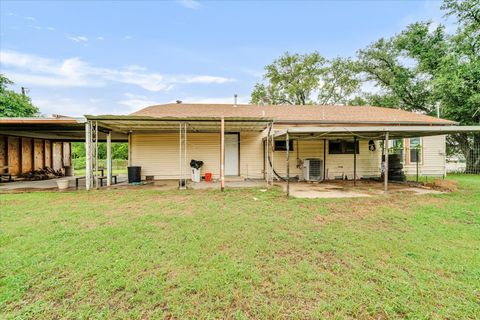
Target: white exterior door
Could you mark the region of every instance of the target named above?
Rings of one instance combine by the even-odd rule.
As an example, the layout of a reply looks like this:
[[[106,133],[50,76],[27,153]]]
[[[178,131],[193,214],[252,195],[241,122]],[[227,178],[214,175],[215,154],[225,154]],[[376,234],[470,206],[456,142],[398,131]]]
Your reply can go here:
[[[239,167],[238,163],[239,159],[239,134],[225,134],[225,176],[239,176],[238,167]]]

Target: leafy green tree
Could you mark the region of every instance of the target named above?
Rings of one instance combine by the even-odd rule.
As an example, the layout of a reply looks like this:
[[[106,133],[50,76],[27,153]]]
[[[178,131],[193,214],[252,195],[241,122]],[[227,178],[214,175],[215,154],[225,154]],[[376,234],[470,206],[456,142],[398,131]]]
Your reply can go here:
[[[437,105],[440,109],[442,117],[459,122],[464,125],[479,125],[480,119],[480,2],[476,0],[453,1],[445,0],[442,6],[449,16],[457,17],[458,27],[454,34],[446,33],[443,26],[433,27],[430,22],[421,22],[410,25],[401,33],[387,40],[381,39],[359,53],[360,65],[367,81],[372,81],[381,89],[380,93],[367,96],[368,101],[375,105],[396,106],[408,110],[435,114]],[[449,137],[448,147],[462,152],[467,161],[467,172],[474,172],[480,170],[480,158],[472,151],[474,147],[480,145],[480,135],[459,134]]]
[[[302,105],[314,103],[311,99],[313,92],[318,88],[320,75],[325,72],[324,67],[326,60],[320,54],[316,52],[309,54],[291,54],[287,52],[277,59],[271,64],[265,67],[266,73],[264,77],[268,84],[257,84],[254,89],[251,95],[251,102],[255,104],[279,104]]]
[[[318,99],[317,104],[326,105],[349,104],[349,99],[359,91],[361,80],[359,77],[359,72],[358,63],[350,59],[336,58],[327,62],[327,65],[322,74],[320,80],[320,84],[318,88]]]
[[[372,44],[365,49],[359,50],[358,55],[360,69],[365,75],[364,81],[373,83],[380,89],[379,93],[373,95],[367,96],[373,105],[388,107],[395,107],[410,111],[418,111],[426,113],[433,113],[435,105],[431,92],[431,82],[429,78],[424,76],[418,69],[416,65],[409,66],[407,58],[399,46],[396,37],[388,39],[381,39]]]
[[[347,104],[349,99],[359,90],[360,82],[358,75],[358,69],[356,63],[350,59],[336,58],[330,61],[321,56],[317,51],[309,54],[291,54],[287,52],[271,64],[265,67],[266,72],[264,78],[267,83],[257,83],[251,95],[251,102],[255,104],[290,104],[294,105],[317,104]]]
[[[0,117],[25,117],[38,116],[39,111],[38,108],[33,105],[29,97],[25,95],[17,93],[11,90],[6,89],[8,88],[6,87],[14,83],[2,74],[0,74]]]

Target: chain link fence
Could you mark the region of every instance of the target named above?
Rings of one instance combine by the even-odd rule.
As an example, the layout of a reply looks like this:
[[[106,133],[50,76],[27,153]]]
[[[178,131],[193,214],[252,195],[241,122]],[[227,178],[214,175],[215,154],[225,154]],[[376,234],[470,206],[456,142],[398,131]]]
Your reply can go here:
[[[464,134],[462,135],[455,135],[447,136],[447,149],[446,168],[448,173],[480,174],[480,135],[468,135]]]

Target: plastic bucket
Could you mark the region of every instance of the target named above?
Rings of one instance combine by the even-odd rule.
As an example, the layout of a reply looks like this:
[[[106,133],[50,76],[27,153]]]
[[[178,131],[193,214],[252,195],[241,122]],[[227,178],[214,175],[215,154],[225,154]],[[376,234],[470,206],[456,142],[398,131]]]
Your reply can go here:
[[[192,168],[191,169],[191,180],[194,182],[198,182],[196,183],[200,182],[200,169]]]
[[[211,182],[212,180],[212,173],[208,172],[206,172],[205,175],[205,181],[207,182]]]
[[[69,185],[69,180],[64,179],[60,179],[56,181],[57,183],[57,184],[59,190],[64,190],[68,189]]]

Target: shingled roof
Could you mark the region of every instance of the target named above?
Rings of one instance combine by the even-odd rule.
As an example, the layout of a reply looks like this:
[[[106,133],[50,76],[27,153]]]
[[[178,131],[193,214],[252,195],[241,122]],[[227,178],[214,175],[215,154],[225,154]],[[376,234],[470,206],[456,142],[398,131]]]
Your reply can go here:
[[[137,116],[148,116],[158,118],[214,118],[218,117],[233,118],[254,118],[263,119],[268,118],[273,119],[277,123],[324,123],[353,124],[366,123],[389,124],[448,125],[457,124],[454,122],[425,115],[406,111],[398,109],[366,106],[343,106],[321,105],[243,105],[221,104],[205,104],[173,103],[175,104],[154,105],[140,110],[131,114]]]

